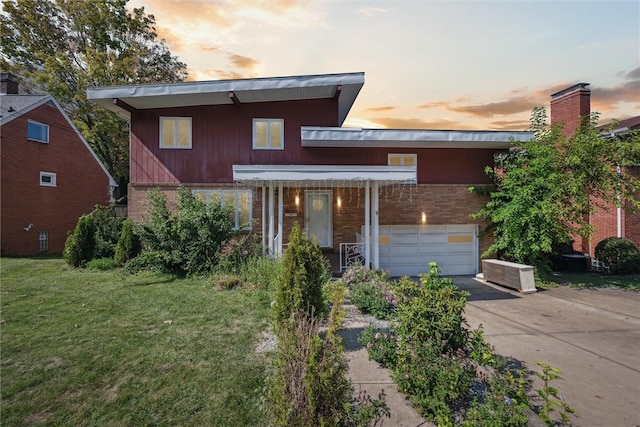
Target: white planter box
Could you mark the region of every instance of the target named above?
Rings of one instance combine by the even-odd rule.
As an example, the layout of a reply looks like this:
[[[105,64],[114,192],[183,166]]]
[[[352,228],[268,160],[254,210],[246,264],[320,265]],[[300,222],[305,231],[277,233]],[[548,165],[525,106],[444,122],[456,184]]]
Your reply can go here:
[[[489,281],[500,285],[515,289],[523,293],[529,293],[536,292],[534,277],[533,266],[492,259],[482,260],[482,268],[485,281]]]

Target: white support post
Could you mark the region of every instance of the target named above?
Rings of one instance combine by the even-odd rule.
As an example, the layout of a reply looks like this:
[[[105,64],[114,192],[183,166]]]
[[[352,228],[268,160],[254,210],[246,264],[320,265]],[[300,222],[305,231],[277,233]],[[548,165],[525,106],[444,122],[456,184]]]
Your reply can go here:
[[[278,188],[278,228],[277,249],[278,257],[281,258],[283,253],[282,249],[283,247],[283,183],[279,181]]]
[[[379,182],[374,180],[372,189],[373,219],[373,268],[379,269]]]
[[[365,245],[365,267],[370,268],[371,264],[371,214],[370,191],[370,183],[367,179],[365,189],[365,229],[364,233]]]
[[[273,257],[275,254],[273,245],[274,239],[274,184],[270,180],[269,185],[269,238],[268,242],[269,250],[269,256]]]
[[[267,223],[266,200],[266,187],[263,182],[262,187],[262,211],[261,209],[262,214],[262,218],[261,222],[262,228],[262,255],[265,256],[266,254],[266,247],[267,249],[266,243]]]

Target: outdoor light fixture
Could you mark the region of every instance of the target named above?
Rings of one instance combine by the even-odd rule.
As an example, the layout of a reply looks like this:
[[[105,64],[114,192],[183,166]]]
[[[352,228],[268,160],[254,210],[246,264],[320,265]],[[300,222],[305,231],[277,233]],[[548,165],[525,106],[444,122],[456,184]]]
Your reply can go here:
[[[342,205],[342,201],[340,196],[338,196],[337,199],[337,205],[338,209],[340,209]]]
[[[421,214],[421,222],[424,224],[426,224],[427,218],[426,212],[423,211]]]
[[[295,206],[298,207],[299,207],[300,203],[300,200],[299,195],[296,194],[295,199]]]

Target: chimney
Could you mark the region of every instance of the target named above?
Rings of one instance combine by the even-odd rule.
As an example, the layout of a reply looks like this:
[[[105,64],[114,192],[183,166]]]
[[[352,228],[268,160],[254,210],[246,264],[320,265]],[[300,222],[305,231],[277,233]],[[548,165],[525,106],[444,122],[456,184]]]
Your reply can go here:
[[[584,117],[589,117],[590,113],[590,91],[588,83],[579,83],[551,95],[550,110],[550,119],[552,124],[559,123],[563,124],[563,132],[568,137],[572,136]]]
[[[18,94],[19,90],[19,84],[14,75],[10,73],[0,73],[0,94]]]

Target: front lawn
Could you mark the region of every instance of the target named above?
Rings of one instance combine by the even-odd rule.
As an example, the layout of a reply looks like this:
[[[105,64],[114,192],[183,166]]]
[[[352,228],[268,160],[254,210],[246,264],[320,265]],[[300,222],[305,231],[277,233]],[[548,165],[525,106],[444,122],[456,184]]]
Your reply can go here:
[[[71,269],[60,259],[3,259],[1,263],[1,328],[2,410],[0,424],[15,426],[58,425],[109,425],[113,426],[148,425],[240,426],[262,424],[257,405],[264,385],[266,360],[253,350],[268,325],[270,299],[266,292],[218,291],[205,279],[175,279],[171,277],[148,274],[120,277],[117,272]]]
[[[640,291],[640,275],[627,275],[621,276],[596,273],[575,273],[555,272],[547,277],[551,281],[559,284],[568,285],[579,288],[618,287],[632,291]]]

